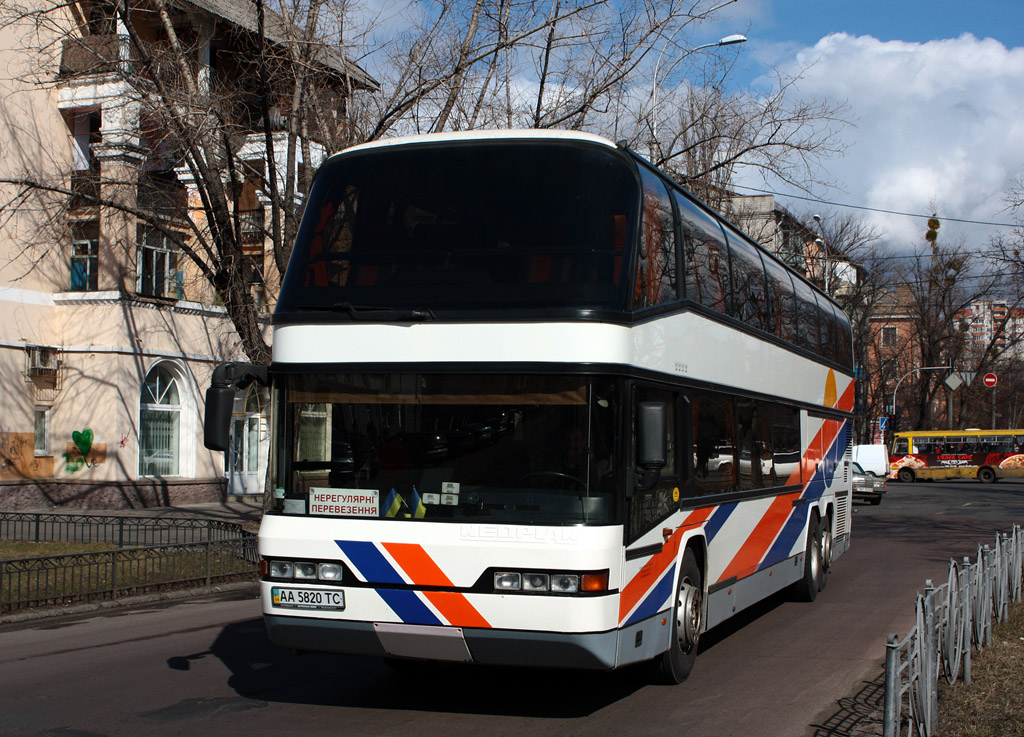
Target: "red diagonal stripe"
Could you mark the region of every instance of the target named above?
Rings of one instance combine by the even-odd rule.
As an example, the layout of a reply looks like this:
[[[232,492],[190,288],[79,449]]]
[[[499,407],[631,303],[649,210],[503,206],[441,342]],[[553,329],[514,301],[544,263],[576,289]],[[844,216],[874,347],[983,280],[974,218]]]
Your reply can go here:
[[[716,506],[712,505],[694,510],[685,518],[680,526],[663,546],[661,551],[650,558],[635,576],[623,588],[620,594],[620,603],[619,620],[622,621],[647,593],[665,571],[676,559],[683,528],[702,524],[707,521]]]
[[[435,586],[454,587],[452,582],[423,548],[422,545],[409,543],[383,543],[383,546],[416,586]],[[423,594],[452,626],[477,627],[489,628],[490,625],[461,592],[423,592]]]

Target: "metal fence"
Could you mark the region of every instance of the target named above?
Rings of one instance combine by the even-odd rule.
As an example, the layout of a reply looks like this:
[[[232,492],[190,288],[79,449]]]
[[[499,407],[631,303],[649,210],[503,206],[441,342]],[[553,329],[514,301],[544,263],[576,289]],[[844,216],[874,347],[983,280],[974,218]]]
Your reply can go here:
[[[925,593],[918,595],[916,606],[917,623],[902,640],[890,633],[886,649],[884,718],[883,733],[885,737],[937,734],[938,708],[938,682],[940,674],[951,684],[958,680],[970,684],[972,646],[979,649],[991,643],[993,620],[1001,622],[1007,618],[1010,602],[1021,603],[1024,578],[1024,529],[1015,525],[1011,533],[996,535],[994,547],[980,546],[974,564],[966,557],[960,562],[951,559],[948,580],[937,588],[927,580]]]
[[[240,524],[210,519],[193,518],[76,514],[0,512],[0,539],[35,542],[62,542],[107,543],[121,547],[168,545],[238,538],[244,531]]]
[[[256,578],[257,572],[257,537],[237,524],[205,519],[122,517],[111,515],[74,515],[2,513],[0,517],[0,538],[39,542],[105,543],[118,549],[98,552],[0,561],[0,614],[38,607],[59,606],[192,586],[208,586],[218,583]]]

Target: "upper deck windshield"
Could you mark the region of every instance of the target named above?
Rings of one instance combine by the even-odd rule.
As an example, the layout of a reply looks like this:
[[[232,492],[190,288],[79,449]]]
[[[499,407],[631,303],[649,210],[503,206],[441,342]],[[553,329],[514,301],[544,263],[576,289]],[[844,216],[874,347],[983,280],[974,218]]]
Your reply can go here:
[[[558,525],[613,523],[618,515],[614,430],[620,385],[613,379],[554,376],[520,376],[397,374],[349,374],[287,375],[274,379],[279,407],[275,480],[292,502],[285,511],[300,509],[312,514],[354,518],[409,519],[430,522],[472,522]]]
[[[582,309],[623,311],[625,300],[629,242],[638,207],[639,184],[629,161],[610,148],[587,143],[550,140],[476,141],[395,146],[342,155],[327,162],[317,176],[280,295],[275,319],[291,313],[325,310],[353,319],[387,319],[387,312],[437,316],[456,311]]]

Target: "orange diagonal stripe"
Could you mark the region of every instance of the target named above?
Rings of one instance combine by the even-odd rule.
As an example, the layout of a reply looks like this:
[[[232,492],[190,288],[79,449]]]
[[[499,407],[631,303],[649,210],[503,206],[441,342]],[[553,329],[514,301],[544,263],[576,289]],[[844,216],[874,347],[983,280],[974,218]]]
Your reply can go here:
[[[383,543],[383,546],[408,576],[414,585],[425,586],[454,586],[451,581],[419,544],[407,543]]]
[[[762,518],[718,580],[724,580],[734,576],[741,578],[754,572],[792,512],[792,502],[800,496],[800,492],[794,492],[775,498]]]
[[[423,592],[426,597],[452,626],[487,628],[491,626],[483,616],[477,611],[463,594],[456,592],[438,592]]]

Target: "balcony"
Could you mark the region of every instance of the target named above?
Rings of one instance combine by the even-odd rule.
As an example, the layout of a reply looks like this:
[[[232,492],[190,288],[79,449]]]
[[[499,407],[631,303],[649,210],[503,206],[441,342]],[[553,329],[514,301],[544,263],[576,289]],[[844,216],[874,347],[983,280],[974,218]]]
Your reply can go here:
[[[174,222],[182,222],[187,218],[188,208],[187,193],[184,186],[179,182],[172,171],[153,171],[141,176],[137,192],[137,204],[139,209],[150,212],[163,219]]]
[[[239,211],[240,237],[243,253],[254,255],[262,254],[265,236],[264,225],[264,209],[259,209]]]
[[[128,39],[114,34],[106,34],[64,39],[59,70],[60,77],[69,77],[83,75],[107,74],[116,71],[121,55],[122,44],[127,44]]]

